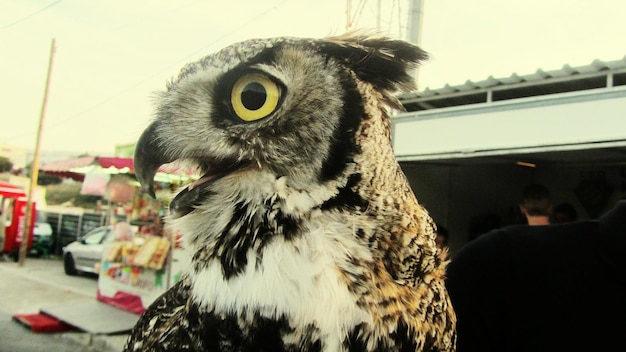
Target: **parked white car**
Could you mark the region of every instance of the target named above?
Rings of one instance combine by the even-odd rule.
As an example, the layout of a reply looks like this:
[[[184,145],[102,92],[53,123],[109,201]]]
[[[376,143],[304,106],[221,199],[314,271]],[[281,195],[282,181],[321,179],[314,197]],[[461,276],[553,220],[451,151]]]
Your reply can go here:
[[[97,264],[100,263],[104,250],[104,243],[113,239],[113,232],[111,226],[102,226],[94,229],[83,236],[77,241],[72,242],[63,248],[64,270],[67,275],[75,275],[79,272],[97,273]]]

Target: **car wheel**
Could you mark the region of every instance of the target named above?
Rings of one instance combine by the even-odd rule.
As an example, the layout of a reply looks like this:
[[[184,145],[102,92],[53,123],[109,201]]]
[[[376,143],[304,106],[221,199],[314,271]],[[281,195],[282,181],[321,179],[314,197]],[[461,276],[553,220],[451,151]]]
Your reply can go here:
[[[74,260],[71,254],[72,253],[67,253],[64,257],[64,270],[66,275],[74,276],[77,275],[77,271],[75,265]]]

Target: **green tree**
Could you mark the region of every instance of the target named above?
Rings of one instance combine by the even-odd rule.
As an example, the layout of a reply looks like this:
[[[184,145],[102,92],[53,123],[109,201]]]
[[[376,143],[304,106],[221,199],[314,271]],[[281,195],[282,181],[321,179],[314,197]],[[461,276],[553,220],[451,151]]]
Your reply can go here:
[[[9,172],[12,170],[13,166],[13,164],[8,158],[0,156],[0,172]]]
[[[38,175],[37,185],[41,185],[45,186],[47,185],[51,185],[58,184],[62,183],[63,179],[60,177],[52,175],[47,174],[44,172],[40,172]]]
[[[42,186],[53,185],[62,183],[63,179],[60,177],[54,175],[48,174],[44,173],[46,172],[39,171],[38,175],[37,184]],[[24,169],[25,172],[25,176],[30,177],[32,168],[32,161],[26,165]]]
[[[46,200],[49,205],[69,204],[73,206],[91,209],[95,209],[97,205],[97,200],[102,200],[102,196],[86,195],[80,194],[80,191],[82,183],[78,182],[72,182],[70,183],[65,183],[50,185],[46,186]]]

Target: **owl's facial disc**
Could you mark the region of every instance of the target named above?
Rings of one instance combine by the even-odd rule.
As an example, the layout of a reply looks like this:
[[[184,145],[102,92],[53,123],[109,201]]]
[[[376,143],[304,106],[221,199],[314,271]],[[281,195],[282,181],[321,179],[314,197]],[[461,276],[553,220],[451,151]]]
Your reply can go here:
[[[167,124],[157,120],[146,129],[138,141],[135,154],[135,171],[139,182],[148,194],[155,198],[153,182],[154,176],[161,165],[180,159],[188,160],[196,163],[205,175],[197,181],[190,184],[179,192],[170,204],[170,214],[175,218],[185,216],[204,203],[211,194],[211,185],[220,178],[256,163],[241,159],[241,153],[232,152],[224,154],[220,151],[212,151],[212,140],[217,145],[227,143],[214,135],[203,139],[206,145],[197,145],[191,152],[186,143],[170,139],[164,140],[162,135],[171,135],[174,128],[169,128]],[[220,117],[230,115],[237,124],[251,124],[256,123],[273,115],[281,105],[286,90],[283,84],[277,79],[259,70],[246,70],[241,72],[237,71],[226,80],[219,92],[226,92],[222,99],[215,99],[227,103],[227,109],[218,113]]]

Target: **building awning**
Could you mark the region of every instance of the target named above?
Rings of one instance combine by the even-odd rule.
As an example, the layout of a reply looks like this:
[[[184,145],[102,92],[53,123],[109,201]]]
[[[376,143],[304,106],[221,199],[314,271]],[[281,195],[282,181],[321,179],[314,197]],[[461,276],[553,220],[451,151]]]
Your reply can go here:
[[[626,110],[626,57],[612,61],[596,60],[588,65],[573,67],[566,65],[560,69],[546,71],[542,70],[526,75],[513,74],[509,77],[495,78],[436,89],[400,94],[399,99],[408,111],[394,116],[392,120],[392,137],[395,153],[399,161],[421,163],[457,164],[478,163],[533,159],[549,159],[554,163],[562,163],[566,157],[570,164],[623,163],[626,149],[626,121],[623,117]]]
[[[119,174],[135,174],[133,158],[120,157],[85,156],[66,160],[42,163],[40,167],[40,171],[48,174],[67,178],[71,178],[78,181],[84,181],[85,174],[94,173]],[[194,176],[195,169],[182,167],[174,163],[161,166],[156,176],[156,180],[160,182],[171,182],[172,180],[185,181]]]
[[[407,113],[393,120],[393,140],[396,157],[401,161],[436,161],[498,157],[499,161],[503,155],[535,154],[545,152],[577,151],[580,163],[598,162],[596,153],[590,154],[590,160],[584,160],[584,151],[597,149],[603,151],[608,148],[624,148],[626,144],[626,121],[623,117],[626,105],[626,86],[612,88],[559,94],[500,102],[437,109],[421,112]],[[611,154],[612,158],[603,162],[623,162],[623,154]]]

